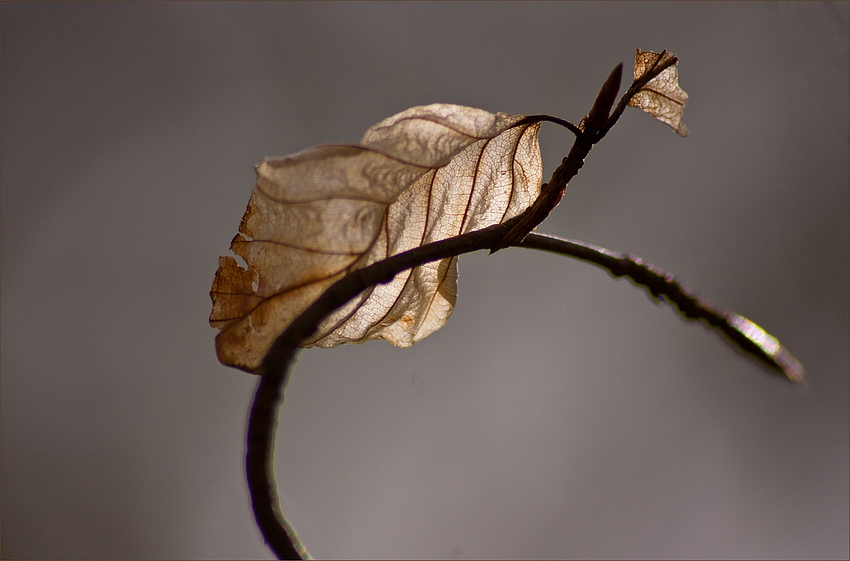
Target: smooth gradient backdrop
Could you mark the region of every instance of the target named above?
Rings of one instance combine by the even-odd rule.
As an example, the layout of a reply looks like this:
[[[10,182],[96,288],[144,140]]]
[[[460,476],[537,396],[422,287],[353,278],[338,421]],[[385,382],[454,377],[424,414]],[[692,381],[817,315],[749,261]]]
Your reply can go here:
[[[519,248],[461,258],[459,306],[446,327],[408,350],[382,342],[301,353],[280,416],[276,469],[282,505],[313,555],[322,558],[786,558],[847,558],[848,542],[848,4],[836,3],[481,3],[18,3],[2,3],[2,558],[270,558],[252,519],[243,473],[244,428],[256,378],[217,364],[208,320],[210,283],[245,210],[258,161],[321,143],[356,142],[371,124],[411,106],[443,101],[511,113],[549,113],[578,123],[615,64],[632,65],[635,48],[672,51],[680,57],[680,83],[691,97],[685,111],[688,139],[632,108],[593,152],[561,204],[539,230],[638,255],[676,275],[709,299],[751,318],[779,337],[809,370],[809,391],[799,391],[732,350],[717,335],[650,301],[643,291],[579,261]],[[546,179],[571,145],[569,132],[546,124],[541,138]]]

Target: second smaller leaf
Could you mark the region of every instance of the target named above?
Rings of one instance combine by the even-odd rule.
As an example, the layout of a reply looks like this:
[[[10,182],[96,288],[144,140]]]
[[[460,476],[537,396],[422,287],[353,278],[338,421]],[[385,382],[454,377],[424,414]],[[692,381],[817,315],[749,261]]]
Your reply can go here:
[[[683,137],[688,135],[688,131],[682,120],[684,107],[689,95],[678,85],[678,70],[674,63],[649,82],[629,101],[628,105],[645,111],[660,121],[670,126],[678,134]],[[634,76],[636,80],[645,74],[649,69],[658,64],[665,62],[674,55],[665,51],[660,54],[649,51],[643,51],[637,48],[634,72]]]

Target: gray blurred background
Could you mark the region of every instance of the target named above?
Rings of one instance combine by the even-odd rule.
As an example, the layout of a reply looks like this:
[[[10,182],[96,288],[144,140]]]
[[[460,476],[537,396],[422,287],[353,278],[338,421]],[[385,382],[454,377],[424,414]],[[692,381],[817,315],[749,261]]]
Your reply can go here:
[[[371,124],[414,105],[447,102],[513,113],[548,113],[579,122],[611,69],[622,60],[630,70],[636,47],[679,54],[681,84],[690,96],[684,119],[692,134],[684,140],[647,115],[631,108],[591,156],[542,230],[631,253],[672,272],[712,301],[746,315],[780,338],[808,369],[810,389],[799,392],[726,346],[717,335],[651,302],[642,291],[579,261],[519,248],[461,258],[459,303],[449,325],[409,350],[382,342],[301,353],[280,416],[276,471],[282,505],[313,555],[328,558],[533,558],[848,557],[848,3],[28,3],[2,2],[2,557],[6,558],[269,558],[250,511],[242,465],[245,421],[256,378],[217,364],[208,318],[210,281],[244,213],[258,161],[320,143],[355,142]],[[570,146],[570,133],[545,124],[541,139],[546,179]]]

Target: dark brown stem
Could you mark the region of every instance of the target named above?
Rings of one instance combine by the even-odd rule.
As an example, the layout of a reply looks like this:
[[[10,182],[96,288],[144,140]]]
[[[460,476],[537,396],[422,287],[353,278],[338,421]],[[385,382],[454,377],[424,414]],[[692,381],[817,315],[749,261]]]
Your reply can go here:
[[[273,456],[278,407],[282,404],[284,383],[289,367],[275,371],[269,371],[260,377],[249,418],[247,436],[246,465],[246,473],[255,519],[263,537],[278,559],[302,559],[309,558],[309,554],[300,542],[294,530],[281,512],[274,479]]]
[[[251,498],[256,520],[265,540],[280,559],[301,559],[309,556],[281,511],[274,481],[273,458],[277,411],[283,399],[283,389],[300,345],[311,337],[325,318],[369,287],[390,281],[399,272],[426,263],[482,249],[497,250],[514,245],[551,251],[585,260],[605,269],[615,276],[626,276],[639,286],[645,287],[656,298],[662,298],[674,304],[688,318],[702,320],[722,333],[739,349],[755,357],[794,383],[802,383],[804,374],[802,366],[778,341],[752,322],[728,310],[722,310],[701,299],[672,276],[639,259],[579,242],[529,233],[546,217],[562,198],[568,183],[579,171],[594,144],[600,141],[615,124],[634,95],[662,71],[677,62],[675,57],[664,58],[663,51],[657,61],[644,75],[635,80],[609,115],[620,86],[622,64],[615,68],[602,87],[591,111],[579,126],[553,117],[532,115],[528,120],[557,122],[577,135],[573,146],[535,202],[525,213],[505,223],[419,247],[350,273],[329,288],[276,339],[261,366],[261,376],[250,414],[247,439],[246,470]]]
[[[506,223],[420,247],[352,272],[331,286],[276,339],[261,365],[261,376],[249,416],[246,457],[246,473],[254,515],[264,539],[279,559],[305,559],[309,555],[281,511],[274,481],[273,461],[277,411],[283,400],[283,390],[292,364],[301,344],[310,337],[325,318],[364,290],[376,284],[389,281],[399,272],[429,262],[494,246],[515,220]]]
[[[250,414],[247,443],[246,468],[250,493],[257,522],[266,541],[280,559],[305,559],[308,554],[280,510],[273,475],[273,449],[276,425],[276,412],[283,398],[283,388],[300,345],[312,335],[324,319],[363,291],[376,284],[388,282],[398,273],[413,267],[452,256],[495,247],[517,219],[513,221],[415,248],[351,273],[330,287],[276,339],[263,363],[261,376]],[[802,366],[778,341],[753,322],[729,310],[723,310],[703,300],[668,273],[637,258],[576,241],[531,233],[518,246],[545,250],[581,259],[603,268],[616,277],[625,276],[657,298],[662,298],[676,305],[681,313],[688,318],[704,320],[708,325],[717,328],[737,348],[756,358],[797,385],[803,381],[804,374]]]

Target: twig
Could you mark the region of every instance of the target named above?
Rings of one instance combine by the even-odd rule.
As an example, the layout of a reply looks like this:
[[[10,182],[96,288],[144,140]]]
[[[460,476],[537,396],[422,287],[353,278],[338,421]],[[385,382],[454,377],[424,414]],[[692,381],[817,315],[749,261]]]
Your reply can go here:
[[[249,418],[246,463],[248,482],[256,519],[266,541],[280,559],[307,559],[307,552],[280,510],[273,477],[273,449],[276,425],[276,412],[283,398],[283,388],[301,343],[311,337],[323,320],[363,291],[376,284],[389,282],[396,274],[410,268],[441,259],[474,251],[494,248],[516,220],[415,248],[351,273],[331,286],[278,337],[263,362],[261,377]],[[518,246],[551,251],[584,260],[605,269],[615,276],[626,276],[657,298],[663,297],[676,305],[685,317],[702,320],[728,337],[729,341],[746,353],[754,356],[792,382],[800,384],[804,376],[803,367],[778,341],[753,322],[729,310],[722,310],[703,300],[668,273],[637,258],[576,241],[531,233]]]
[[[676,305],[685,318],[702,320],[725,335],[730,342],[797,384],[803,383],[803,367],[778,341],[753,322],[729,310],[721,310],[700,298],[671,275],[637,258],[580,242],[537,234],[529,234],[549,213],[563,196],[567,183],[578,173],[591,149],[614,125],[633,96],[665,69],[677,62],[675,57],[664,58],[665,50],[651,68],[633,83],[611,113],[621,82],[622,65],[617,66],[605,82],[590,112],[579,126],[553,117],[531,116],[529,120],[556,122],[577,135],[573,145],[533,205],[520,216],[501,224],[419,247],[350,273],[330,287],[277,338],[262,363],[260,380],[250,414],[247,441],[246,468],[249,488],[256,520],[267,543],[280,559],[301,559],[310,557],[281,511],[274,482],[273,457],[277,410],[283,398],[283,390],[292,364],[301,344],[312,336],[326,317],[371,286],[391,281],[399,272],[430,262],[478,250],[489,249],[491,253],[511,245],[551,251],[587,261],[605,269],[616,277],[625,276],[646,289],[656,298],[662,298]]]
[[[308,339],[327,316],[371,286],[391,280],[399,272],[429,262],[482,249],[489,249],[503,236],[514,220],[485,229],[422,246],[394,256],[365,268],[356,270],[339,280],[328,289],[278,336],[264,359],[261,369],[261,376],[249,417],[246,458],[246,475],[256,521],[265,540],[279,559],[309,559],[309,554],[298,539],[296,533],[281,512],[274,482],[273,459],[277,412],[283,398],[283,390],[292,364],[302,342]]]

